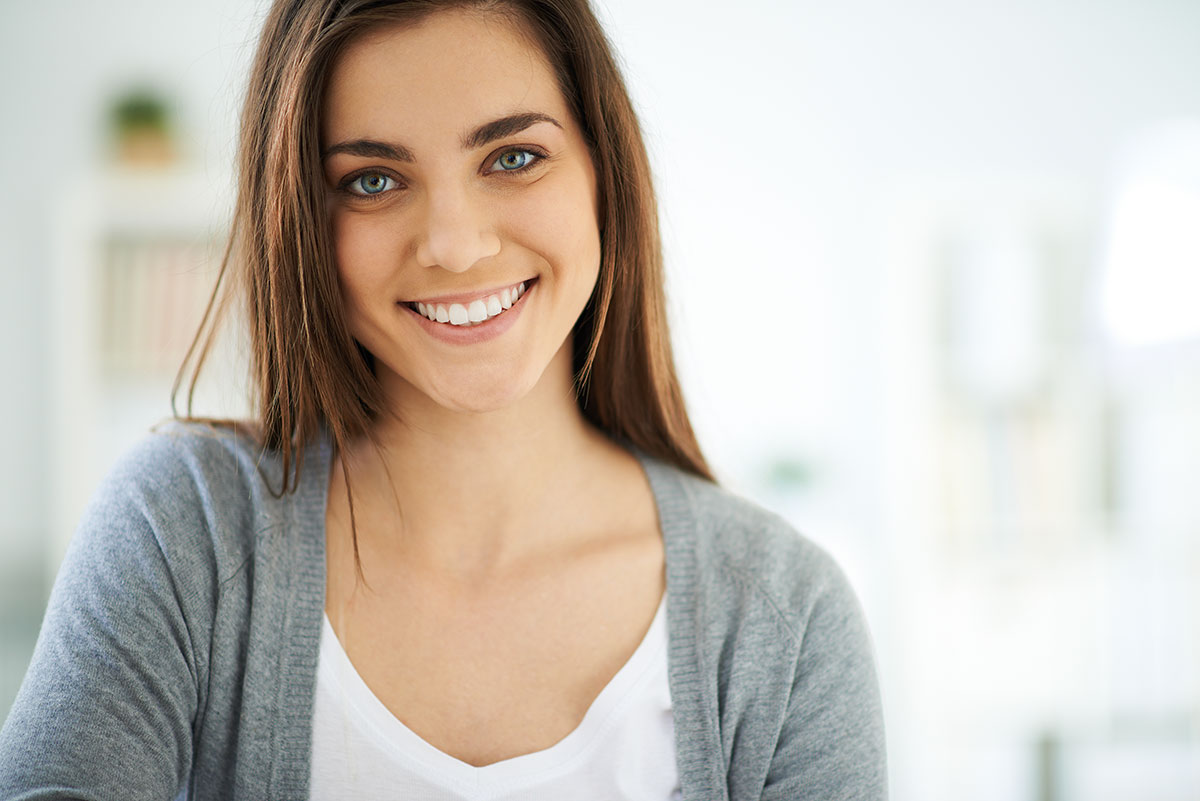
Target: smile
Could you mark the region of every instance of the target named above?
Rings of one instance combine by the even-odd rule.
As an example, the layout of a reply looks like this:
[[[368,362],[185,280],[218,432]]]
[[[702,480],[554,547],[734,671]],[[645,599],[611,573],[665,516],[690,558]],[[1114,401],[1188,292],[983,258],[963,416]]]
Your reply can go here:
[[[408,302],[406,306],[433,322],[468,327],[480,324],[501,315],[508,310],[526,293],[527,283],[523,281],[518,284],[505,288],[498,292],[460,303]]]

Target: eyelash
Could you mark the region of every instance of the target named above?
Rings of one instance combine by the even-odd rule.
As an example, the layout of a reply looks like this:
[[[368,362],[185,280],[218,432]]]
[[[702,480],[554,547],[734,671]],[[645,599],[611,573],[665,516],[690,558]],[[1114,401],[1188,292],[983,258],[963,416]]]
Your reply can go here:
[[[372,202],[380,199],[398,186],[401,181],[378,169],[368,169],[353,174],[342,181],[338,189],[350,195],[357,200]],[[501,168],[489,169],[488,174],[518,175],[527,172],[542,163],[549,156],[542,149],[528,146],[510,148],[497,152],[490,162],[489,167],[495,167],[504,156],[514,153],[529,155],[533,158],[520,167],[509,170]],[[395,185],[374,193],[356,192],[352,187],[362,179],[374,176],[378,176]]]

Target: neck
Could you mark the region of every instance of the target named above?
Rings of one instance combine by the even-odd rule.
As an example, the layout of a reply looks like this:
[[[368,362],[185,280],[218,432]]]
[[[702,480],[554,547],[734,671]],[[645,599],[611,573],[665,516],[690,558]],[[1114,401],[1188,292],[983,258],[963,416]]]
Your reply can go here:
[[[497,573],[531,554],[561,543],[574,508],[602,467],[617,457],[618,448],[586,422],[576,402],[571,384],[569,347],[561,350],[532,391],[512,405],[484,412],[463,412],[446,409],[415,390],[391,393],[401,415],[379,423],[373,432],[379,448],[366,439],[347,448],[347,465],[354,496],[360,548],[384,559],[395,558],[442,573],[477,576]],[[338,480],[332,490],[345,492]]]

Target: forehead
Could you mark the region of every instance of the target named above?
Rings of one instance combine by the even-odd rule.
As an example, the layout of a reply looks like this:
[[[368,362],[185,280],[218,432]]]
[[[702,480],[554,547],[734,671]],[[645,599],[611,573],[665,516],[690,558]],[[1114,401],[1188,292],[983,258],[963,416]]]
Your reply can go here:
[[[551,66],[533,40],[519,29],[520,19],[463,9],[435,12],[415,23],[403,23],[370,31],[351,42],[334,62],[323,100],[321,122],[323,145],[349,137],[401,137],[417,146],[423,138],[434,143],[495,118],[519,111],[544,111],[567,123],[569,115]]]

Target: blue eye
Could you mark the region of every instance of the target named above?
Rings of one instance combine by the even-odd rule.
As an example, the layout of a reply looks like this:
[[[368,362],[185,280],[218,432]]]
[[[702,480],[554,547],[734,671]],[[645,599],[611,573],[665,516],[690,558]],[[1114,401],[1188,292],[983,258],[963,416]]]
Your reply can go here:
[[[352,180],[346,187],[351,193],[362,196],[373,196],[395,188],[396,184],[395,180],[380,173],[366,173]]]
[[[511,172],[518,171],[529,166],[538,158],[537,154],[524,150],[511,150],[500,155],[492,165],[494,169]]]

